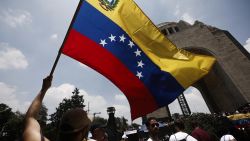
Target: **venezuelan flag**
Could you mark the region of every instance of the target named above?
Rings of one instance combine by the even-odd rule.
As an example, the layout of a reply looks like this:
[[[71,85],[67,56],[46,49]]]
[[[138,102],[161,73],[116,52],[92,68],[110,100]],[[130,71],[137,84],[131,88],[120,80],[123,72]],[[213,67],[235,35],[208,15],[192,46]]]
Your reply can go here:
[[[133,0],[88,0],[80,2],[78,9],[62,48],[62,53],[91,67],[105,76],[113,82],[126,96],[130,104],[132,119],[145,115],[155,110],[160,107],[166,106],[179,96],[186,88],[208,73],[215,59],[208,56],[195,55],[183,50],[179,49],[168,40],[147,17],[134,2]]]

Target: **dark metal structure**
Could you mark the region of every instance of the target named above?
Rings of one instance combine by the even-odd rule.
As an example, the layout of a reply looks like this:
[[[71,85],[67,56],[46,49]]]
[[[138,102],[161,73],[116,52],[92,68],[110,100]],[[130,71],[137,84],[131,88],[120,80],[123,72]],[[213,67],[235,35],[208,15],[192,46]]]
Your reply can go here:
[[[184,94],[182,94],[177,98],[183,114],[185,116],[187,116],[191,114],[191,111],[189,107],[185,97]]]

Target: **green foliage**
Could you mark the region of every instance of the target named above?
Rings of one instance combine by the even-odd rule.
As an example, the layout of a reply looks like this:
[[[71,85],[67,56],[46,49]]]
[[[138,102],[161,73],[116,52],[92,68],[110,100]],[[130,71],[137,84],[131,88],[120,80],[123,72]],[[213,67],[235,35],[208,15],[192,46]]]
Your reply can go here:
[[[198,113],[196,113],[191,115],[187,118],[186,119],[185,121],[186,125],[186,131],[191,132],[193,130],[191,124],[192,121],[195,121],[199,123],[203,128],[204,129],[208,131],[210,130],[213,131],[215,130],[214,127],[216,123],[216,121],[212,115],[210,114]]]
[[[6,136],[5,136],[8,141],[15,140],[15,139],[19,139],[21,137],[23,129],[23,125],[24,115],[22,113],[18,112],[16,112],[9,121],[5,124],[5,128]]]
[[[129,126],[127,122],[128,120],[124,117],[116,117],[115,120],[117,130],[122,132],[126,130]],[[94,124],[107,125],[107,119],[105,119],[101,117],[97,116],[92,122],[92,124]],[[137,130],[139,126],[140,125],[135,124],[131,125],[136,128]]]
[[[12,141],[20,139],[22,135],[23,129],[24,118],[25,116],[24,114],[18,111],[16,112],[12,112],[11,108],[5,104],[0,104],[0,140],[3,141]],[[38,120],[40,123],[41,127],[45,127],[46,126],[47,118],[47,109],[43,104],[40,113],[39,111]]]
[[[115,121],[116,119],[116,126],[118,131],[124,131],[128,128],[128,124],[127,121],[129,121],[125,118],[123,117],[119,118],[121,117],[116,117]]]
[[[195,113],[184,119],[186,128],[185,127],[186,132],[191,133],[193,129],[191,125],[192,121],[195,121],[199,123],[201,127],[205,130],[211,135],[213,139],[218,139],[218,137],[222,136],[223,132],[222,134],[221,132],[226,130],[230,128],[231,124],[227,119],[226,117],[223,117],[210,114],[200,113]]]
[[[49,138],[51,140],[56,140],[57,136],[56,136],[59,130],[59,128],[60,120],[63,114],[67,111],[71,109],[78,108],[83,108],[85,107],[84,102],[83,96],[81,95],[79,95],[79,89],[75,88],[76,89],[72,92],[73,94],[70,99],[64,98],[63,100],[56,109],[56,112],[50,115],[50,119],[48,120],[52,121],[49,123],[45,129],[45,136]]]
[[[6,122],[8,122],[8,121],[14,114],[11,110],[11,108],[5,104],[1,103],[0,106],[0,130],[1,130]]]
[[[107,119],[105,119],[101,117],[97,116],[97,118],[96,116],[92,122],[92,124],[96,124],[105,125],[107,124]]]
[[[115,120],[116,126],[118,131],[125,131],[128,127],[129,126],[127,122],[128,120],[124,117],[116,117]],[[94,124],[107,125],[107,119],[105,119],[101,117],[97,116],[92,122],[92,124]],[[136,130],[139,126],[139,125],[137,126],[137,124],[134,124],[134,127],[137,127]]]
[[[37,118],[40,125],[42,129],[46,127],[46,125],[48,118],[47,120],[48,112],[47,114],[48,110],[47,108],[43,103],[39,112],[38,118]]]
[[[131,126],[132,128],[138,130],[140,125],[135,123],[132,123]]]
[[[3,141],[11,141],[15,140],[20,139],[20,138],[22,134],[23,129],[23,125],[24,115],[18,111],[14,113],[14,112],[11,111],[11,107],[10,109],[6,104],[0,104],[0,110],[1,108],[0,115],[0,120],[1,124],[0,129],[0,140]]]
[[[71,109],[79,107],[77,108],[83,108],[85,107],[84,102],[83,96],[81,95],[79,95],[79,89],[75,88],[76,89],[72,92],[73,94],[70,99],[64,98],[63,100],[56,109],[56,112],[50,115],[50,120],[52,125],[58,128],[59,127],[60,119],[65,112]]]

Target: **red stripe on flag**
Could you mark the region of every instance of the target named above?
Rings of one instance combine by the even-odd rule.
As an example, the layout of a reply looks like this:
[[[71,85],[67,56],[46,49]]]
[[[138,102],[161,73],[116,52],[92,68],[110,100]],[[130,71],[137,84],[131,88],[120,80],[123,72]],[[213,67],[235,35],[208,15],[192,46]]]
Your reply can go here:
[[[126,96],[130,104],[131,110],[131,114],[132,120],[142,115],[144,115],[157,109],[158,107],[153,96],[151,95],[149,91],[139,79],[120,61],[111,53],[99,44],[84,36],[72,28],[63,47],[62,53],[71,57],[89,66],[99,72],[105,76],[114,83],[117,87],[121,89]]]

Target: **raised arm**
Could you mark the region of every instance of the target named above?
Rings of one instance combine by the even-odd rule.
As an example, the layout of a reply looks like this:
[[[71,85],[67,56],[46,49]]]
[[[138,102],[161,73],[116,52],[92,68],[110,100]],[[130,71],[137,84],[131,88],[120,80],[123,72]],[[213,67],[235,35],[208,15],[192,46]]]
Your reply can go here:
[[[38,114],[40,110],[44,96],[48,89],[50,88],[52,80],[52,76],[49,76],[43,79],[43,83],[42,87],[40,91],[33,101],[28,110],[25,117],[25,121],[23,137],[23,141],[41,141],[41,129],[39,124],[36,118],[38,117]],[[46,138],[45,140],[47,140]]]

